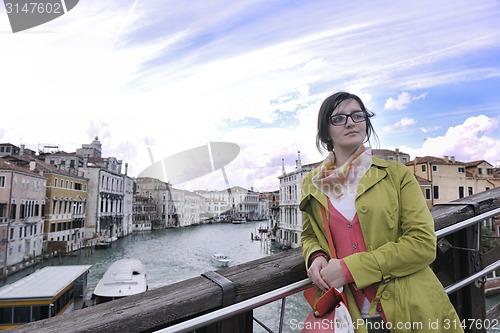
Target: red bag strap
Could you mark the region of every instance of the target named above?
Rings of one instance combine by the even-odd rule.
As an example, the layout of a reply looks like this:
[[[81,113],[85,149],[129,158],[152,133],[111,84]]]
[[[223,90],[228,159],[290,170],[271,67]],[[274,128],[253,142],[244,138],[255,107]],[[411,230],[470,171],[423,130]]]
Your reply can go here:
[[[337,258],[336,250],[333,241],[329,225],[329,220],[326,215],[325,207],[322,205],[320,205],[321,207],[322,216],[327,237],[331,254],[331,258]],[[347,300],[346,297],[345,292],[340,293],[340,294],[345,304],[347,304]]]
[[[321,211],[327,238],[332,259],[333,258],[337,258],[335,247],[333,243],[333,241],[329,225],[329,221],[326,216],[325,206],[321,205]]]

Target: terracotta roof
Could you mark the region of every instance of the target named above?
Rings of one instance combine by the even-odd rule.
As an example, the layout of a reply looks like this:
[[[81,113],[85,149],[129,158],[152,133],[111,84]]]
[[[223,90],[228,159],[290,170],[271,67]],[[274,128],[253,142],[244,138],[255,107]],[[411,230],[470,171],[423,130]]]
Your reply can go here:
[[[474,161],[466,162],[465,165],[467,167],[475,167],[483,163],[485,163],[492,167],[492,165],[488,162],[485,160],[476,160],[478,161]]]
[[[40,176],[38,173],[31,171],[27,168],[19,166],[3,158],[0,158],[0,170],[5,170],[16,171],[20,172],[29,173],[33,175]]]
[[[23,171],[28,172],[35,173],[39,176],[40,171],[44,173],[49,173],[62,175],[69,176],[76,178],[85,179],[84,177],[74,174],[65,170],[62,170],[57,167],[56,166],[37,159],[33,156],[25,155],[8,155],[0,158],[0,160],[4,160],[17,167],[19,171]],[[36,162],[34,170],[30,170],[30,162]]]
[[[383,155],[387,156],[404,155],[409,155],[406,153],[404,153],[400,151],[398,152],[392,150],[386,149],[372,149],[373,156],[374,155]]]
[[[426,163],[433,164],[454,165],[465,165],[465,163],[463,162],[457,161],[451,162],[451,158],[450,160],[449,158],[447,162],[444,158],[442,158],[431,156],[426,156],[422,157],[417,157],[413,160],[405,164],[407,165],[420,164]]]
[[[3,159],[8,161],[19,166],[20,167],[29,170],[30,162],[34,161],[35,163],[36,161],[35,170],[33,171],[43,171],[45,172],[58,171],[56,167],[45,162],[41,160],[39,160],[32,156],[26,155],[10,155],[3,157]]]

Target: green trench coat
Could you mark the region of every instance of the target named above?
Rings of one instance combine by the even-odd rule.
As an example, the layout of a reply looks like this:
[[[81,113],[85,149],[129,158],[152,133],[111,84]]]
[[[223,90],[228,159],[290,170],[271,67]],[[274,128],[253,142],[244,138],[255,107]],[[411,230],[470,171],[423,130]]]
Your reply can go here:
[[[419,185],[410,170],[401,163],[383,160],[373,157],[371,167],[359,182],[355,204],[367,251],[348,256],[343,259],[354,279],[354,287],[359,289],[374,284],[378,285],[376,297],[370,306],[369,314],[375,313],[376,304],[380,300],[387,319],[393,328],[390,332],[463,332],[459,318],[442,285],[429,266],[434,261],[436,253],[436,239],[433,219],[426,204]],[[330,254],[323,224],[320,205],[328,211],[327,197],[312,185],[311,179],[320,169],[314,169],[303,180],[300,208],[303,212],[303,228],[301,236],[303,254],[307,265],[310,256],[314,251],[322,250]],[[367,332],[357,306],[348,306],[357,332]],[[349,288],[345,287],[348,304],[356,304]]]

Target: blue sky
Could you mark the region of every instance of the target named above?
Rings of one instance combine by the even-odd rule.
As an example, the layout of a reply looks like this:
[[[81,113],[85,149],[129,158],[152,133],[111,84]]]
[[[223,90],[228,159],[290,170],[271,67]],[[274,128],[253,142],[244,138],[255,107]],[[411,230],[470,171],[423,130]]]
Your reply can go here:
[[[156,160],[214,141],[235,142],[241,149],[239,156],[226,167],[227,183],[218,172],[175,186],[188,189],[219,189],[235,185],[262,191],[278,189],[283,159],[286,172],[294,170],[299,150],[302,164],[314,163],[324,158],[315,148],[316,117],[321,101],[335,91],[345,90],[358,94],[376,115],[372,120],[381,143],[374,148],[398,149],[412,156],[455,156],[458,161],[486,160],[493,165],[500,164],[500,5],[497,0],[393,1],[170,1],[84,0],[64,15],[48,23],[13,34],[4,7],[0,4],[0,105],[1,111],[0,140],[36,150],[44,144],[58,144],[63,151],[73,152],[83,144],[90,143],[97,134],[102,143],[105,156],[113,156],[129,164],[129,175],[136,176],[151,163],[151,155]]]

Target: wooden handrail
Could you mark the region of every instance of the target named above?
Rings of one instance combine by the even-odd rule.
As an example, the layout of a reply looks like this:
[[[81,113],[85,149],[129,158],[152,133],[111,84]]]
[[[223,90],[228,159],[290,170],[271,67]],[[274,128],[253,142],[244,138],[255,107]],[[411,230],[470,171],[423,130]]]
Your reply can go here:
[[[222,288],[214,282],[202,275],[140,294],[78,310],[68,314],[23,325],[10,331],[43,333],[64,332],[105,332],[109,333],[136,332],[152,332],[209,312],[221,308],[223,303]],[[235,301],[239,302],[308,278],[300,248],[290,250],[232,267],[221,269],[216,272],[232,282],[235,288]],[[500,187],[461,199],[464,205],[442,205],[431,208],[437,230],[467,219],[479,213],[484,213],[500,207]],[[468,257],[460,261],[460,265],[456,266],[459,256],[452,251],[439,255],[436,262],[440,265],[447,265],[451,263],[449,267],[438,269],[438,276],[445,286],[465,276],[470,276],[475,267],[468,267],[476,262]],[[477,298],[474,284],[451,300],[463,318],[481,318],[480,314],[469,312],[477,310],[477,306],[472,307]],[[469,240],[476,238],[468,236],[469,228],[461,235],[452,235],[457,246],[471,246]],[[242,320],[241,327],[249,327],[252,321],[251,317]],[[452,277],[443,273],[451,268],[453,272]],[[460,306],[459,302],[470,302]],[[244,329],[234,331],[244,332]],[[497,250],[495,254],[500,254]]]

